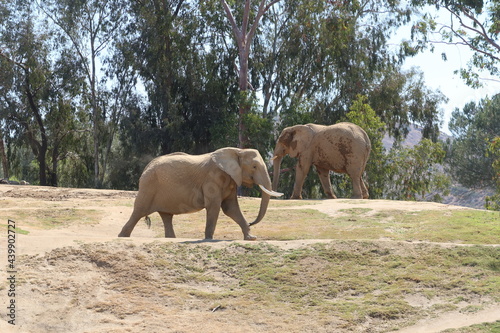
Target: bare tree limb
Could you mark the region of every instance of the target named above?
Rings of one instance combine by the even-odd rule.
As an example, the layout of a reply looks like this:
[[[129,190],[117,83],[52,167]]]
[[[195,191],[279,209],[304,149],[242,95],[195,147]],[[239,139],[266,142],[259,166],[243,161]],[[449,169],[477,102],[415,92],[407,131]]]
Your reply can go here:
[[[461,27],[480,36],[490,45],[497,50],[500,51],[500,45],[496,43],[494,39],[490,37],[490,36],[484,24],[479,21],[469,10],[462,6],[459,7],[461,11],[466,17],[472,21],[477,28],[466,23],[460,15],[449,6],[445,6],[444,8],[449,11],[452,16],[452,23],[453,21],[453,17],[457,19]],[[448,29],[452,32],[455,37],[459,38],[462,42],[461,44],[467,46],[476,52],[482,54],[495,60],[500,60],[500,57],[491,52],[487,50],[482,49],[475,45],[469,40],[465,38],[463,34],[459,33],[456,28],[452,25],[451,26],[443,25],[444,28]]]
[[[234,33],[238,43],[239,43],[239,39],[240,41],[242,37],[242,34],[237,25],[231,10],[225,0],[221,0],[221,2],[223,6],[226,13],[226,15],[229,20],[232,27],[233,33]]]

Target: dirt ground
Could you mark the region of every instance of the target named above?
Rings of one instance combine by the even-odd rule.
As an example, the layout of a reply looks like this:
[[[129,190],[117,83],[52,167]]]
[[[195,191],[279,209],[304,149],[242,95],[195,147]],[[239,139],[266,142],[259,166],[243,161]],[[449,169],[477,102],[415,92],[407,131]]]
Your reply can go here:
[[[227,247],[232,241],[202,242],[198,239],[178,239],[170,240],[156,237],[153,230],[143,226],[135,229],[131,238],[124,239],[116,237],[132,210],[135,192],[106,190],[51,188],[31,186],[18,186],[0,185],[0,224],[6,224],[11,215],[29,212],[36,214],[47,208],[74,210],[83,209],[91,211],[91,217],[98,222],[76,223],[46,228],[16,220],[18,228],[29,231],[28,235],[16,233],[16,326],[8,325],[5,310],[9,303],[6,280],[9,276],[6,267],[7,231],[3,231],[0,239],[1,267],[0,302],[3,309],[0,313],[0,332],[246,332],[343,332],[339,330],[319,329],[319,325],[307,325],[308,318],[281,318],[278,309],[271,315],[267,314],[262,318],[270,318],[276,322],[269,323],[260,317],[258,305],[247,313],[240,313],[231,309],[217,309],[211,304],[202,304],[195,298],[180,301],[172,297],[181,286],[162,284],[162,277],[152,277],[145,269],[147,261],[154,260],[152,249],[159,243],[167,242],[201,244],[214,247]],[[475,313],[448,312],[398,331],[402,333],[437,332],[447,329],[500,320],[500,303],[495,303]],[[466,208],[432,203],[371,200],[358,203],[360,207],[372,209],[374,213],[386,210],[452,210]],[[353,208],[353,200],[339,199],[333,204],[328,200],[309,207],[334,217],[340,209]],[[297,240],[293,241],[265,241],[284,248],[302,247],[315,242],[325,242],[329,240]],[[344,332],[378,332],[383,331],[366,325],[345,329]],[[428,300],[416,298],[409,301],[424,306]],[[212,279],[225,279],[214,272]]]

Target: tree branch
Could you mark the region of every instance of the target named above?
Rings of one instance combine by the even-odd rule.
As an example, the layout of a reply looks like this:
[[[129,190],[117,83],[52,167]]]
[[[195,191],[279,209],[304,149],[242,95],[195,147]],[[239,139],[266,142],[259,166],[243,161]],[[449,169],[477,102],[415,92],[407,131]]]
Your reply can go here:
[[[237,25],[233,15],[230,8],[225,0],[221,0],[221,4],[222,4],[226,13],[226,15],[229,20],[232,27],[233,33],[234,33],[237,40],[238,45],[242,39],[243,35],[241,31],[239,29]]]
[[[466,9],[462,6],[460,6],[461,12],[476,25],[480,28],[479,29],[469,25],[465,23],[461,16],[451,8],[448,6],[444,7],[458,20],[461,27],[480,36],[490,45],[496,49],[500,51],[500,45],[495,42],[489,35],[486,29],[482,23],[472,14]],[[479,48],[469,41],[452,26],[443,25],[443,27],[448,29],[458,38],[462,41],[461,45],[462,44],[467,46],[478,53],[482,54],[491,58],[495,60],[500,60],[500,57],[496,56],[491,52]],[[453,24],[453,17],[452,22]]]
[[[250,14],[250,4],[251,0],[246,0],[245,2],[245,6],[243,15],[243,19],[241,31],[242,35],[247,34],[247,39],[246,39],[248,42],[248,36],[247,32]],[[262,0],[262,2],[264,1],[266,0]]]
[[[26,64],[19,62],[18,62],[14,60],[4,53],[4,51],[0,50],[0,56],[7,60],[8,61],[20,67],[25,71],[27,70],[27,68]]]

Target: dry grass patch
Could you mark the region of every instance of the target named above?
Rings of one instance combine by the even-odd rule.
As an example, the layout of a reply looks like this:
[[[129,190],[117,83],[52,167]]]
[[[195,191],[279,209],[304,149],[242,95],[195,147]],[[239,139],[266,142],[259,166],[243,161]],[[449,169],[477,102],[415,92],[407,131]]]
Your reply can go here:
[[[58,207],[44,208],[31,208],[29,209],[12,209],[4,214],[0,211],[0,221],[6,221],[9,219],[17,221],[23,221],[23,225],[36,228],[43,229],[65,228],[71,225],[89,225],[98,224],[105,213],[97,210],[89,209],[82,209]]]
[[[321,243],[287,250],[265,243],[235,243],[220,249],[202,245],[157,242],[139,246],[116,241],[103,244],[92,244],[55,250],[43,256],[21,257],[19,263],[23,288],[32,300],[53,304],[50,309],[39,309],[36,318],[44,318],[52,313],[70,311],[73,317],[85,313],[96,318],[105,315],[116,320],[127,320],[142,317],[143,329],[154,329],[155,317],[187,316],[191,319],[182,326],[186,332],[196,328],[200,320],[237,322],[251,332],[265,331],[276,332],[283,330],[316,332],[355,331],[367,325],[373,328],[371,332],[385,332],[414,323],[420,319],[447,311],[480,308],[489,301],[500,302],[500,278],[497,263],[500,257],[500,249],[491,247],[454,247],[448,248],[427,244],[391,243],[348,241]],[[424,306],[409,300],[409,295],[430,300],[439,299],[433,306]],[[70,305],[50,302],[55,296],[75,301]],[[62,322],[54,322],[51,332],[62,332]],[[32,321],[30,328],[36,328],[37,321]]]

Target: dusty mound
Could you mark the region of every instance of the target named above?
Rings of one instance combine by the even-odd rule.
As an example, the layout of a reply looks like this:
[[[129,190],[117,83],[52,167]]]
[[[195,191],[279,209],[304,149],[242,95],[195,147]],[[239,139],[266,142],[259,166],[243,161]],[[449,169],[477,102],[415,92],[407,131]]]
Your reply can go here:
[[[266,219],[254,229],[260,242],[245,242],[235,223],[222,216],[216,231],[217,241],[202,242],[204,213],[185,215],[173,221],[184,239],[168,240],[161,237],[161,225],[157,217],[150,230],[141,222],[128,240],[115,237],[131,212],[136,192],[53,188],[26,186],[0,186],[0,223],[5,225],[10,218],[16,222],[15,259],[15,296],[9,296],[8,272],[2,270],[0,304],[8,304],[13,298],[16,305],[16,327],[6,324],[7,317],[3,314],[0,328],[1,332],[191,332],[199,330],[206,332],[282,332],[386,332],[409,326],[406,332],[437,332],[444,329],[500,320],[498,277],[500,250],[493,240],[500,237],[496,215],[435,203],[396,202],[380,200],[272,201]],[[240,198],[245,216],[257,213],[259,199]],[[458,221],[450,235],[434,221],[444,217]],[[0,238],[2,251],[8,248],[7,231]]]

